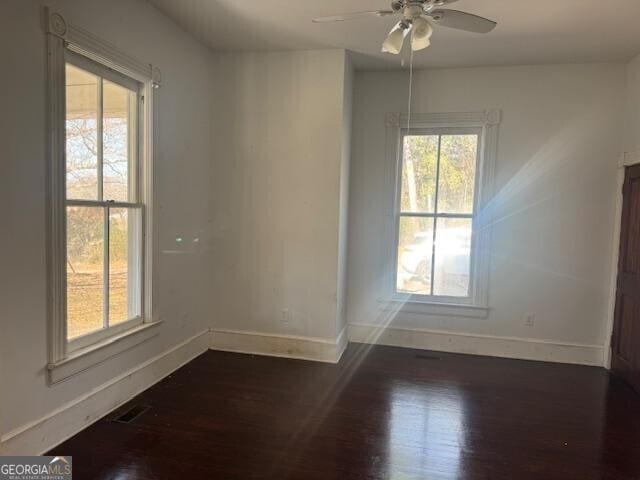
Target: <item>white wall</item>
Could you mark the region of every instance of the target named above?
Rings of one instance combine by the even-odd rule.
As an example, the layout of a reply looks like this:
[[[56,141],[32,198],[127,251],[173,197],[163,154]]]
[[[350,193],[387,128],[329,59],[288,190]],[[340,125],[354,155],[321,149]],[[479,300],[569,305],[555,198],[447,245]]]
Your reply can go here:
[[[210,236],[211,203],[209,197],[213,171],[211,167],[213,102],[212,87],[215,78],[210,53],[143,0],[49,0],[48,5],[65,16],[66,20],[89,31],[134,56],[158,66],[163,73],[163,87],[157,91],[156,116],[156,186],[160,251],[158,268],[160,317],[165,320],[157,337],[58,385],[49,388],[46,381],[47,347],[45,244],[45,184],[46,40],[41,23],[40,0],[3,1],[0,17],[0,42],[3,54],[3,69],[0,81],[2,112],[0,116],[0,200],[3,206],[2,233],[0,237],[0,385],[0,436],[42,418],[123,373],[208,328],[209,324],[209,286],[217,281],[209,264],[211,244],[207,242]],[[169,254],[177,234],[189,239],[197,235],[204,239],[199,248],[183,247],[185,254]],[[89,420],[97,411],[85,411]]]
[[[221,160],[217,173],[221,195],[214,199],[215,218],[222,255],[218,259],[224,271],[224,283],[219,285],[222,295],[213,316],[214,329],[277,335],[290,335],[335,341],[338,332],[342,294],[340,245],[346,235],[340,221],[346,213],[346,177],[348,173],[348,133],[349,113],[344,106],[349,94],[348,80],[350,65],[343,50],[320,50],[315,51],[227,55],[218,55],[216,68],[224,84],[218,91],[216,106],[221,121],[215,126],[216,154]],[[289,311],[289,319],[283,319],[283,310]]]
[[[605,342],[616,192],[616,167],[621,149],[625,74],[625,65],[580,65],[430,70],[415,72],[413,112],[470,112],[496,108],[502,109],[494,196],[490,208],[494,218],[489,295],[491,311],[487,319],[430,316],[400,312],[389,327],[441,331],[478,336],[480,345],[483,336],[514,337],[602,348]],[[349,248],[348,323],[374,325],[382,320],[380,298],[384,298],[381,270],[386,253],[383,247],[383,213],[391,195],[385,191],[385,112],[406,112],[408,78],[405,72],[357,72],[355,88]],[[535,315],[535,325],[527,328],[523,320],[527,314]],[[455,335],[446,340],[455,342]]]

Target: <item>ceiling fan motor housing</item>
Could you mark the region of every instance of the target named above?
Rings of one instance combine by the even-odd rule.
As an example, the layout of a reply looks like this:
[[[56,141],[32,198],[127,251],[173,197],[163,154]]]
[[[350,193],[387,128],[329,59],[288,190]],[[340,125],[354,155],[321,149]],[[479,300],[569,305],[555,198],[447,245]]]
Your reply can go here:
[[[424,8],[422,3],[413,3],[413,2],[406,5],[403,11],[404,18],[408,20],[412,20],[419,17],[424,14]]]

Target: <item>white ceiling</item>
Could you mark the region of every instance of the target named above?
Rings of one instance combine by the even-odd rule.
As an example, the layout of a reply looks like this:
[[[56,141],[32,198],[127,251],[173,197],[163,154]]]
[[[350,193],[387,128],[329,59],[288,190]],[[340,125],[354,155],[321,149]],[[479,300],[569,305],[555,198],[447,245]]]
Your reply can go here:
[[[415,61],[419,67],[439,67],[493,65],[625,61],[640,53],[640,0],[460,0],[452,7],[487,17],[498,21],[498,27],[490,34],[480,35],[437,27],[430,48],[416,54]],[[393,68],[399,66],[400,58],[380,53],[380,43],[398,18],[367,17],[331,24],[313,24],[311,17],[390,7],[390,0],[148,0],[213,50],[219,52],[256,51],[327,48],[343,48],[353,51],[358,69]]]

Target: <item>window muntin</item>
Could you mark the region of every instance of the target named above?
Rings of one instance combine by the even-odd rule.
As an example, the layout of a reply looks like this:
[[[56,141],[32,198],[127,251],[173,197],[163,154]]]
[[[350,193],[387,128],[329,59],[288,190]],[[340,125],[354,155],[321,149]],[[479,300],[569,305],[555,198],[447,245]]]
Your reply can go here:
[[[480,129],[457,128],[404,132],[401,136],[401,156],[398,195],[395,291],[400,294],[422,297],[436,301],[460,301],[472,298],[473,278],[473,225],[476,206],[477,173]]]
[[[67,229],[66,276],[66,312],[67,340],[77,348],[91,343],[130,325],[142,322],[143,204],[139,202],[138,169],[139,145],[139,106],[141,85],[136,81],[81,56],[67,52],[65,69],[66,91],[65,131],[66,135],[66,223]]]

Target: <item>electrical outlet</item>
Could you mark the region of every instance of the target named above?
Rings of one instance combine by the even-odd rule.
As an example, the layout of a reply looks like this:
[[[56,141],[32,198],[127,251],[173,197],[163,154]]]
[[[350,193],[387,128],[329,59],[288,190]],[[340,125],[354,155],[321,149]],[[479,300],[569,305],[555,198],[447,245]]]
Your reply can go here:
[[[535,316],[531,314],[527,314],[525,317],[525,326],[530,327],[534,327],[535,325]]]
[[[291,321],[291,314],[288,308],[283,308],[281,312],[281,322],[285,325],[289,325]]]

